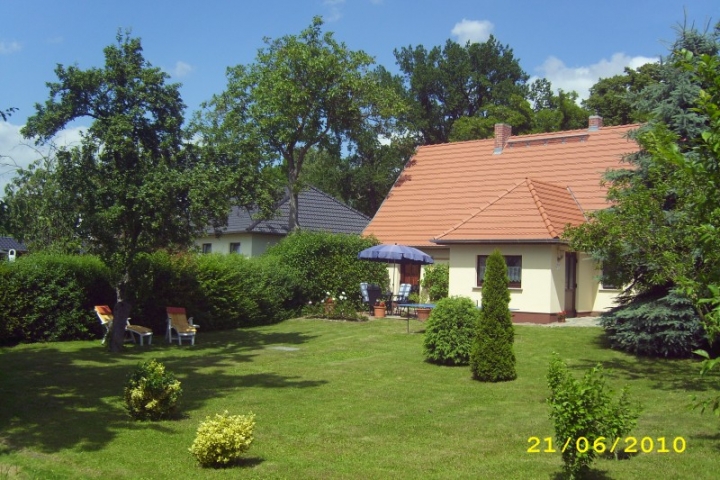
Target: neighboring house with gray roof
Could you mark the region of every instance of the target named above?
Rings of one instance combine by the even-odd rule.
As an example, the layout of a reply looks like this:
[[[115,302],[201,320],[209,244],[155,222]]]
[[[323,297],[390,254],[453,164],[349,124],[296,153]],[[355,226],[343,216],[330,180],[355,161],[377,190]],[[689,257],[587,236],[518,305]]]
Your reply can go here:
[[[27,253],[28,251],[27,247],[22,243],[10,237],[0,236],[0,259],[5,260],[8,258],[8,253],[10,250],[14,250],[17,256]]]
[[[222,253],[239,253],[249,256],[259,256],[271,246],[277,243],[289,233],[289,200],[287,196],[280,201],[276,217],[265,220],[256,220],[251,217],[253,213],[244,208],[234,207],[229,215],[227,227],[223,228],[218,238],[210,228],[207,235],[196,240],[196,244],[203,253],[217,252]],[[311,186],[299,193],[298,200],[299,225],[302,230],[322,231],[334,233],[359,234],[368,226],[370,218],[346,205],[333,197]]]

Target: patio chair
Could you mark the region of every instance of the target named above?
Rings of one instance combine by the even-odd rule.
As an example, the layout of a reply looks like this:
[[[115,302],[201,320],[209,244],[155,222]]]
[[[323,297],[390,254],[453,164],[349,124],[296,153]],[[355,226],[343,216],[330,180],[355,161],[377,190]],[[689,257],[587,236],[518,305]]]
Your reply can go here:
[[[192,345],[194,345],[196,332],[198,327],[200,326],[193,323],[193,317],[187,318],[185,308],[179,307],[166,307],[167,317],[167,331],[166,336],[168,343],[172,343],[173,340],[177,340],[179,345],[182,345],[182,339],[186,338],[190,339]]]
[[[143,346],[145,337],[148,339],[148,345],[151,345],[153,332],[149,328],[137,325],[132,325],[128,319],[125,330],[125,341],[131,341],[136,344],[135,337],[137,337],[141,346]],[[95,306],[95,310],[101,323],[105,328],[105,334],[101,343],[104,344],[108,336],[112,329],[112,324],[114,319],[112,311],[107,305]]]
[[[395,313],[399,315],[399,310],[397,305],[406,303],[410,302],[408,298],[411,292],[411,288],[412,288],[411,284],[404,283],[406,284],[400,284],[398,292],[393,298],[393,303],[392,308]]]

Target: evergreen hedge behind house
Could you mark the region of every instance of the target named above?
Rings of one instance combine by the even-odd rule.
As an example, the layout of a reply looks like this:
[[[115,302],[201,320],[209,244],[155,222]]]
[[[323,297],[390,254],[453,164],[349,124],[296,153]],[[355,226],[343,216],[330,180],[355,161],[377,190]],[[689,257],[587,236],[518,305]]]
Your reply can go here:
[[[357,235],[311,232],[300,230],[292,233],[266,252],[266,256],[276,258],[299,273],[303,286],[302,294],[305,301],[322,301],[329,291],[331,296],[339,296],[343,291],[357,308],[361,308],[360,282],[377,283],[384,290],[389,286],[389,279],[386,264],[357,259],[358,252],[380,243],[373,237],[361,237]]]
[[[654,357],[690,357],[695,349],[707,349],[708,345],[703,325],[690,300],[677,291],[667,292],[663,290],[639,295],[626,304],[616,307],[601,315],[600,323],[603,328],[612,348],[639,355]]]
[[[98,258],[91,256],[77,256],[53,254],[33,254],[20,257],[14,263],[0,262],[0,343],[33,342],[101,338],[102,328],[94,311],[93,305],[107,303],[106,298],[115,296],[109,282],[109,271]]]

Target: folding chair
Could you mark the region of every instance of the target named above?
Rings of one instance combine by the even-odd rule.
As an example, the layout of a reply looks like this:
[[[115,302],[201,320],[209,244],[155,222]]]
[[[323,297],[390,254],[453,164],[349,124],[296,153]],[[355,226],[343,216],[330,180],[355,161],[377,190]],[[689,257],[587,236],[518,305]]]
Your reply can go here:
[[[135,335],[137,337],[141,346],[143,346],[145,337],[148,339],[148,345],[151,345],[153,332],[149,328],[137,325],[132,325],[128,319],[125,330],[125,341],[131,341],[136,344]],[[112,311],[107,305],[95,306],[95,310],[101,323],[105,328],[105,334],[101,343],[104,344],[112,329],[112,324],[114,319]]]
[[[167,331],[166,336],[168,343],[172,343],[173,340],[177,340],[179,345],[182,345],[182,338],[189,338],[191,342],[191,345],[194,345],[196,332],[199,326],[193,323],[193,317],[187,318],[185,308],[179,307],[166,307],[167,317]]]

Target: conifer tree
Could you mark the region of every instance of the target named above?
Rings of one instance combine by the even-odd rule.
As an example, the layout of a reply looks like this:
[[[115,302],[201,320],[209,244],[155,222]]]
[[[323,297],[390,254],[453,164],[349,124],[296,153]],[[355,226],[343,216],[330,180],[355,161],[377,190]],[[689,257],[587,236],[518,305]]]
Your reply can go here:
[[[514,380],[517,376],[515,368],[516,361],[513,349],[514,333],[509,306],[510,297],[508,286],[507,266],[501,253],[497,249],[487,258],[482,295],[482,310],[476,336],[471,354],[470,363],[474,379],[489,382],[493,382]]]

